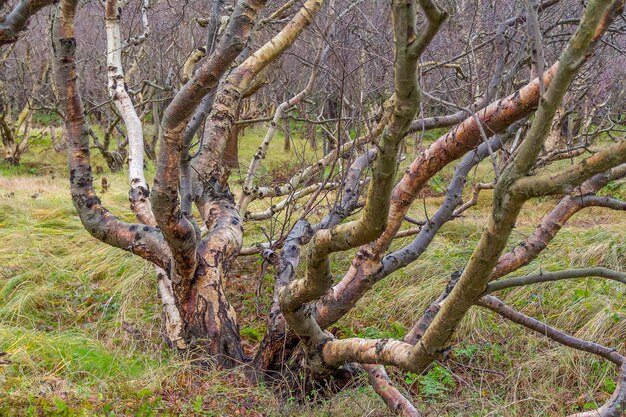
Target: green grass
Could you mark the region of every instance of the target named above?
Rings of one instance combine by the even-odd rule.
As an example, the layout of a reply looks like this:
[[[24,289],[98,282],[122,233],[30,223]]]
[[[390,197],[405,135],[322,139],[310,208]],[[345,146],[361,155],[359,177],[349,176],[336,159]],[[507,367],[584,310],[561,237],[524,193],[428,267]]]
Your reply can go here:
[[[201,371],[185,358],[170,351],[160,338],[160,309],[153,270],[148,264],[131,255],[99,243],[83,230],[69,198],[65,156],[44,143],[35,144],[20,167],[0,166],[0,350],[7,352],[11,363],[0,367],[0,415],[116,416],[211,415],[376,416],[389,415],[384,404],[364,381],[330,399],[311,392],[306,403],[275,397],[266,386],[251,386],[239,372]],[[567,414],[602,402],[614,388],[615,369],[594,357],[565,349],[478,308],[472,309],[459,328],[446,361],[436,365],[424,377],[388,370],[396,383],[427,416],[491,415],[500,416],[547,416]],[[331,331],[341,336],[402,337],[417,316],[438,296],[451,273],[463,267],[481,233],[492,194],[483,191],[478,206],[444,227],[420,260],[376,285]],[[621,348],[626,335],[626,289],[609,280],[578,279],[509,290],[502,295],[508,304],[580,337]],[[546,252],[515,275],[550,270],[597,265],[624,270],[626,255],[626,220],[622,214],[594,208],[575,215]],[[254,349],[265,329],[264,319],[256,317],[254,294],[260,268],[260,258],[239,258],[234,270],[240,277],[228,285],[229,296],[239,313],[245,345]],[[295,140],[292,153],[282,152],[282,137],[277,134],[260,174],[270,179],[318,157],[300,138]],[[107,170],[94,176],[97,185],[103,175],[113,185],[101,199],[115,214],[129,220],[125,173],[112,174]],[[545,199],[527,205],[511,238],[511,246],[523,239],[557,200]],[[261,127],[247,130],[239,148],[242,172],[265,134]],[[442,197],[428,197],[412,208],[410,215],[423,219],[436,211]],[[270,229],[269,223],[246,224],[246,245],[264,240],[261,228]],[[332,256],[332,268],[338,279],[350,264],[350,253]],[[266,307],[271,297],[271,269],[264,278],[261,304]],[[449,179],[454,167],[448,167],[430,184],[434,191]],[[487,180],[488,164],[482,164],[471,176],[475,181]],[[608,187],[612,195],[625,196],[625,186],[618,182]],[[408,243],[411,238],[395,240],[394,249]],[[106,166],[99,155],[94,154],[94,165]],[[154,166],[148,161],[148,178],[153,177]],[[233,174],[234,192],[240,171]],[[268,203],[255,203],[256,210]]]

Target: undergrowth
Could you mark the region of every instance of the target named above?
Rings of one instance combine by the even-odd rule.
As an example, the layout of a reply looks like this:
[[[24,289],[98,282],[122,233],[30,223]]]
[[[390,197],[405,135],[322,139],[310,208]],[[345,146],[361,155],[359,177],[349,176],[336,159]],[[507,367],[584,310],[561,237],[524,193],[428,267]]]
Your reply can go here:
[[[22,167],[0,166],[0,352],[7,353],[0,358],[0,416],[176,416],[260,415],[286,416],[388,416],[387,408],[363,379],[331,399],[322,392],[307,393],[303,398],[273,395],[271,387],[250,384],[239,370],[225,372],[197,368],[192,361],[169,350],[161,340],[161,315],[154,272],[148,264],[131,255],[97,242],[82,228],[69,198],[64,155],[38,144],[25,156]],[[614,389],[615,368],[591,356],[563,348],[479,308],[473,308],[462,323],[444,359],[422,376],[388,370],[395,382],[427,416],[551,416],[592,408],[606,399]],[[491,199],[490,191],[482,192],[478,205],[445,226],[420,260],[376,285],[357,305],[353,311],[329,329],[340,336],[403,338],[415,318],[440,294],[450,275],[464,266],[480,236]],[[626,289],[613,281],[590,279],[564,281],[508,290],[501,296],[512,306],[576,336],[622,349],[626,334]],[[593,207],[574,216],[543,255],[514,275],[579,267],[602,266],[623,271],[625,263],[626,220],[622,214]],[[239,258],[227,290],[239,314],[246,352],[253,351],[265,331],[264,314],[271,299],[272,271],[259,278],[261,260],[257,257]],[[320,157],[297,139],[291,155],[281,151],[282,138],[276,137],[260,176],[282,181],[304,161]],[[125,174],[105,171],[96,175],[96,185],[104,175],[111,185],[101,199],[117,215],[130,221]],[[511,247],[528,235],[557,200],[547,198],[527,204],[512,236]],[[433,191],[413,206],[410,216],[423,219],[434,213],[442,199],[440,195],[453,171],[449,166],[430,184]],[[240,148],[241,168],[233,172],[234,191],[265,131],[249,128]],[[264,241],[267,223],[246,224],[245,245]],[[350,254],[335,254],[332,259],[332,269],[338,280],[349,265]],[[618,182],[610,185],[605,192],[624,197],[626,187]],[[472,175],[472,180],[487,180],[488,165],[481,165]],[[260,316],[256,312],[255,289],[261,278]],[[410,237],[394,241],[395,248],[408,244]],[[104,165],[95,154],[94,165]],[[263,208],[269,203],[257,203],[252,207]],[[155,171],[149,161],[148,176]]]

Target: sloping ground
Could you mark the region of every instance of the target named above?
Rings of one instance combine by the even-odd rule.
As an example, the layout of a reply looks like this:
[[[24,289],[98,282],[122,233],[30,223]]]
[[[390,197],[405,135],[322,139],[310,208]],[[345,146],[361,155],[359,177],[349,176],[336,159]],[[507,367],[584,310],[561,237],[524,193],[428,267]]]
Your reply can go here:
[[[355,381],[355,386],[330,399],[319,393],[307,393],[304,405],[294,397],[276,398],[267,387],[251,386],[239,372],[201,371],[183,357],[171,353],[160,339],[160,310],[153,271],[144,261],[95,241],[82,229],[69,199],[62,157],[49,151],[43,154],[47,163],[17,170],[6,168],[0,178],[0,350],[8,355],[0,357],[0,415],[118,416],[123,415],[153,416],[176,415],[210,416],[229,415],[384,416],[389,412],[365,382]],[[615,371],[608,363],[555,345],[476,307],[464,321],[445,360],[424,376],[402,375],[390,371],[398,384],[428,416],[490,415],[495,416],[539,416],[558,415],[595,406],[613,392]],[[438,295],[451,272],[462,268],[480,234],[490,196],[486,191],[477,206],[447,226],[419,261],[376,286],[332,331],[343,336],[401,337],[417,315]],[[510,305],[578,336],[620,349],[626,348],[626,288],[608,280],[578,279],[511,290],[503,296]],[[518,274],[596,265],[624,271],[626,263],[626,217],[622,214],[594,208],[577,214],[555,240],[548,251]],[[242,329],[248,348],[254,348],[264,331],[263,317],[257,317],[254,296],[261,264],[257,258],[240,258],[229,291],[242,320]],[[124,174],[104,174],[112,185],[102,199],[116,213],[128,212]],[[556,200],[546,199],[529,205],[511,240],[521,241]],[[261,306],[269,299],[272,271],[268,271],[262,287]],[[333,269],[344,271],[350,259],[343,254],[335,256]],[[251,225],[247,244],[260,238],[259,226]],[[428,197],[424,205],[433,214],[440,197]],[[424,206],[417,203],[412,215],[424,219]],[[615,184],[612,191],[625,195],[624,185]],[[408,243],[407,237],[394,244]]]

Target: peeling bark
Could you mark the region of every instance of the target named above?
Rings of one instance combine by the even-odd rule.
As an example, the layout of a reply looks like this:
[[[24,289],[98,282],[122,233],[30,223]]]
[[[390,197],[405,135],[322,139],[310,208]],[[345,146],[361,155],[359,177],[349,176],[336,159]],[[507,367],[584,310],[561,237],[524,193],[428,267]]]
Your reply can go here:
[[[416,408],[393,386],[383,366],[363,365],[363,367],[368,373],[370,383],[376,392],[383,400],[394,414],[405,417],[420,417],[422,414],[418,412]]]
[[[85,229],[98,239],[108,244],[134,253],[163,268],[169,268],[168,251],[161,233],[158,229],[145,225],[128,224],[121,221],[114,216],[103,206],[94,189],[90,163],[89,140],[82,102],[78,89],[75,59],[76,40],[74,36],[74,18],[76,3],[70,0],[63,0],[55,17],[53,41],[56,64],[54,68],[65,113],[64,123],[68,139],[68,159],[70,171],[70,189],[74,205]]]
[[[501,149],[507,139],[493,138],[490,145],[483,143],[473,152],[468,154],[460,163],[455,170],[455,174],[447,190],[444,201],[438,210],[420,230],[415,239],[408,246],[387,255],[381,260],[382,267],[366,275],[346,276],[317,302],[316,318],[322,327],[326,327],[338,320],[350,310],[367,290],[371,288],[374,284],[395,271],[408,265],[418,259],[429,246],[442,226],[452,218],[457,207],[461,204],[463,188],[468,174],[474,167],[490,154],[489,149],[494,150]]]

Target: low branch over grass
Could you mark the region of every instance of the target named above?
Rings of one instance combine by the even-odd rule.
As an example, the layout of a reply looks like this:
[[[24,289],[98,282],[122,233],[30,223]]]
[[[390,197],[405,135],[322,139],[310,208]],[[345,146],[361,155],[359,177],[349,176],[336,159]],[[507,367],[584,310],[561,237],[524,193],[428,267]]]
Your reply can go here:
[[[488,284],[485,293],[490,293],[501,290],[516,287],[529,285],[546,282],[552,282],[566,279],[570,279],[590,277],[597,277],[609,279],[626,285],[626,273],[616,271],[605,268],[597,267],[595,268],[585,268],[562,271],[554,272],[543,272],[539,274],[516,277],[494,282]]]
[[[385,402],[390,410],[396,415],[404,417],[421,417],[422,415],[405,396],[402,395],[398,389],[394,387],[384,367],[379,365],[363,365],[364,370],[368,372],[369,381],[375,391]]]
[[[625,358],[614,349],[608,348],[595,343],[578,339],[551,327],[542,322],[525,315],[511,308],[494,296],[488,295],[478,300],[477,304],[495,312],[507,319],[530,329],[540,334],[565,346],[578,350],[594,354],[604,358],[619,366],[624,365]]]
[[[571,195],[566,196],[547,214],[543,218],[533,233],[522,242],[515,246],[511,251],[501,255],[497,265],[491,275],[492,280],[502,277],[527,264],[537,257],[548,245],[567,221],[576,213],[585,208],[597,206],[602,206],[602,199],[592,198],[594,193],[598,191],[609,183],[609,181],[621,178],[626,174],[626,164],[622,164],[606,173],[596,175],[584,183]]]

